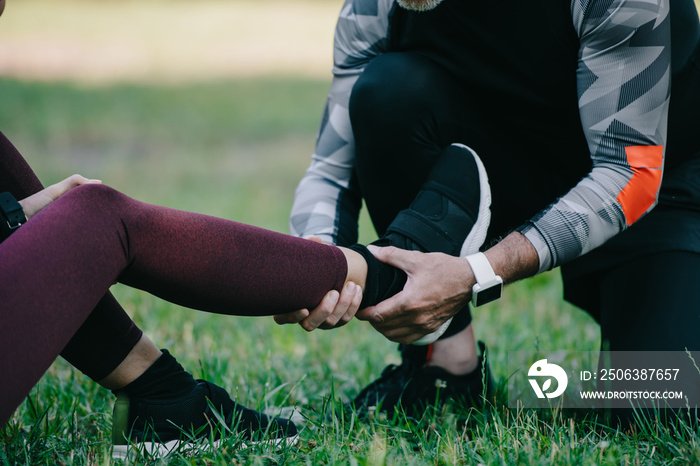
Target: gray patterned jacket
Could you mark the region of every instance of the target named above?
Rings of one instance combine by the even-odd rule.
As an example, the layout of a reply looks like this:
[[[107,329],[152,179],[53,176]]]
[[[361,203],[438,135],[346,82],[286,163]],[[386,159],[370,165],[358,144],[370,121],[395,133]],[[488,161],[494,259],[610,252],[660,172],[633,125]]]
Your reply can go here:
[[[570,0],[571,20],[579,38],[578,70],[576,75],[580,118],[592,159],[592,171],[566,194],[553,202],[519,229],[534,245],[540,257],[540,272],[561,265],[597,247],[632,224],[655,206],[661,181],[670,85],[670,55],[669,0]],[[351,181],[354,167],[355,148],[348,110],[348,103],[353,85],[368,63],[389,48],[388,33],[392,12],[396,7],[393,0],[346,0],[337,25],[334,46],[334,75],[312,162],[297,188],[290,223],[293,235],[317,235],[334,244],[347,244],[356,241],[358,227],[341,224],[338,218],[358,218],[360,194]]]

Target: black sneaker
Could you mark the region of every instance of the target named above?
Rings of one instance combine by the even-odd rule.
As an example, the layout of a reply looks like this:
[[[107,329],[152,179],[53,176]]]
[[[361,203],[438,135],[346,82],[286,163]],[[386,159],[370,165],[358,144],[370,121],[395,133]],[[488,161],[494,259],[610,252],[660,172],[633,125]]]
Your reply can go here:
[[[360,418],[371,418],[381,415],[391,419],[398,408],[409,417],[420,418],[430,406],[438,408],[451,401],[464,406],[483,407],[485,399],[493,399],[495,392],[495,385],[487,363],[484,361],[485,345],[479,341],[480,354],[477,368],[469,374],[461,375],[454,375],[437,366],[424,366],[425,358],[417,357],[423,347],[403,346],[401,365],[390,365],[385,368],[380,377],[365,387],[353,401],[345,405],[346,410],[355,412]]]
[[[451,255],[465,257],[478,252],[485,241],[490,223],[491,192],[487,174],[482,161],[472,149],[462,144],[452,144],[444,149],[410,207],[400,212],[388,227],[386,233],[372,244],[381,246],[390,245],[405,249],[427,252],[440,252]],[[445,333],[452,319],[448,319],[438,330],[419,339],[413,345],[426,345],[432,343]]]
[[[113,459],[123,459],[137,455],[145,455],[153,457],[163,457],[174,451],[182,451],[194,447],[200,448],[215,447],[220,443],[221,434],[240,437],[243,448],[262,441],[278,444],[285,443],[289,445],[296,443],[298,430],[293,422],[279,418],[271,418],[264,414],[244,407],[233,401],[224,389],[204,380],[197,380],[196,388],[188,395],[180,399],[163,402],[129,397],[123,393],[118,393],[113,416]],[[207,441],[211,438],[216,439],[212,445]]]

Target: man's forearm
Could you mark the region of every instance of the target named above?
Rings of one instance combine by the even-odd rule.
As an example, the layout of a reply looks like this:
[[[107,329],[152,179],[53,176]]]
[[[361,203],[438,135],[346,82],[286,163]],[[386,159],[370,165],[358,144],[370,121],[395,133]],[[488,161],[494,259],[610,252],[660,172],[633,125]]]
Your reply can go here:
[[[511,233],[496,245],[486,251],[485,254],[489,261],[495,273],[503,279],[504,284],[510,283],[535,275],[539,267],[539,257],[534,247],[526,237],[517,232]]]

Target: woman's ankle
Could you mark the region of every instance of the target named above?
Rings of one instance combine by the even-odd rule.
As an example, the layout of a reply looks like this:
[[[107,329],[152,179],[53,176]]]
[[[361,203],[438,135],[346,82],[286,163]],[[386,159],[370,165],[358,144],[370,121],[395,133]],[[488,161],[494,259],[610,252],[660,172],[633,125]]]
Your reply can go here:
[[[104,378],[98,381],[100,385],[110,390],[117,390],[122,388],[135,380],[139,377],[160,358],[162,354],[161,350],[144,334],[124,360],[109,374]]]
[[[362,290],[364,292],[366,285],[367,274],[368,268],[367,263],[361,254],[351,249],[340,247],[340,250],[344,253],[348,266],[348,270],[346,280],[346,282],[352,282],[359,286]]]

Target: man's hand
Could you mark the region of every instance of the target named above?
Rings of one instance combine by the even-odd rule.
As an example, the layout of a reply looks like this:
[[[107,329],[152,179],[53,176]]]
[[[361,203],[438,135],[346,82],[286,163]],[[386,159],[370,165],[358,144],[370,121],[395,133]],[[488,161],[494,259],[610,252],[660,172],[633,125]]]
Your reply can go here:
[[[455,257],[439,253],[425,253],[403,250],[392,247],[378,248],[370,246],[371,251],[380,260],[405,271],[408,277],[406,284],[401,292],[375,306],[359,311],[355,317],[368,321],[380,332],[390,340],[402,343],[410,343],[438,329],[441,324],[461,310],[471,300],[471,290],[475,280],[469,263],[463,258]],[[497,244],[489,249],[485,253],[495,273],[502,277],[504,285],[533,275],[538,271],[539,263],[538,254],[528,239],[517,232],[512,232]]]
[[[381,261],[405,271],[408,277],[405,287],[400,293],[374,306],[362,310],[357,313],[357,318],[368,321],[381,333],[390,340],[401,343],[410,343],[429,333],[436,331],[442,323],[462,309],[469,301],[474,278],[468,262],[464,259],[440,253],[425,253],[404,250],[392,247],[378,248],[370,246],[372,253]]]
[[[72,189],[83,184],[101,184],[101,180],[89,179],[77,174],[69,177],[60,182],[50,186],[18,202],[22,207],[24,212],[28,219]]]
[[[319,305],[314,310],[303,309],[293,312],[273,316],[275,322],[280,325],[298,323],[307,331],[312,331],[318,328],[327,330],[340,327],[348,323],[355,315],[359,308],[362,298],[362,289],[354,283],[348,281],[340,293],[334,290],[329,291]],[[330,244],[324,242],[318,236],[310,236],[305,239],[322,244]]]

